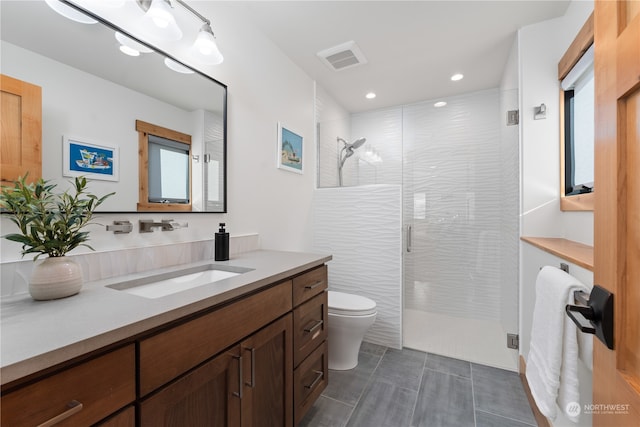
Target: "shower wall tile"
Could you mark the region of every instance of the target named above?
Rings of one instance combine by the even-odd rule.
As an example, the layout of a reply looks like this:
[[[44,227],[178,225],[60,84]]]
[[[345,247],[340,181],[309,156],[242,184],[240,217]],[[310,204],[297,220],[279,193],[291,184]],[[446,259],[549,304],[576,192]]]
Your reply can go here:
[[[401,189],[399,185],[373,185],[365,186],[319,189],[315,191],[313,211],[313,250],[333,254],[333,259],[329,264],[329,289],[366,296],[376,302],[378,314],[375,322],[365,337],[365,341],[400,349],[402,345],[402,282]]]

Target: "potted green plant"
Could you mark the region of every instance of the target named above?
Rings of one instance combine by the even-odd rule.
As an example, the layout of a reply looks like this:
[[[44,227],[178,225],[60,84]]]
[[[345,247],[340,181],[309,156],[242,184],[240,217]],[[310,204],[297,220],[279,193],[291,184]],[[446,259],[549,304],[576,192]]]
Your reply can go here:
[[[1,237],[22,244],[22,255],[36,254],[34,261],[44,254],[49,256],[42,262],[35,265],[28,289],[35,300],[44,300],[61,298],[78,293],[82,285],[82,272],[80,266],[73,260],[64,255],[79,246],[85,246],[94,249],[86,243],[89,239],[89,231],[83,231],[84,227],[91,223],[95,209],[114,193],[108,194],[100,198],[87,191],[87,178],[76,176],[72,194],[69,190],[55,193],[56,185],[42,179],[28,185],[25,175],[14,182],[14,187],[3,187],[0,193],[0,205],[6,216],[19,228],[19,233],[7,234]]]

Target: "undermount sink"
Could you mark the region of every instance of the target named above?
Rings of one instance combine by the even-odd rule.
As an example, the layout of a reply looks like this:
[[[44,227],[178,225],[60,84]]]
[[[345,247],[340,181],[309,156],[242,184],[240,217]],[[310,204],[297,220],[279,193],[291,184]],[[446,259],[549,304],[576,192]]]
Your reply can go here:
[[[207,285],[251,271],[253,270],[249,268],[213,264],[195,266],[186,268],[121,282],[106,286],[109,288],[125,292],[131,294],[153,299],[162,297],[194,288]]]

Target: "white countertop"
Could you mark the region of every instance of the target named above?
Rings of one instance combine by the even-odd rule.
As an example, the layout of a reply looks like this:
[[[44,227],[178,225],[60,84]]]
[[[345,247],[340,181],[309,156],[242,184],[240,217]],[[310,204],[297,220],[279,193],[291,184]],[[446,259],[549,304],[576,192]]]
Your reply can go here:
[[[230,261],[218,262],[211,260],[98,281],[85,283],[79,294],[64,299],[49,301],[35,301],[28,295],[3,299],[0,305],[0,374],[1,384],[5,384],[87,353],[132,337],[153,328],[235,298],[332,260],[330,255],[293,252],[255,251],[234,256]],[[106,287],[114,283],[198,265],[211,263],[254,269],[242,274],[202,286],[154,299],[146,298]]]

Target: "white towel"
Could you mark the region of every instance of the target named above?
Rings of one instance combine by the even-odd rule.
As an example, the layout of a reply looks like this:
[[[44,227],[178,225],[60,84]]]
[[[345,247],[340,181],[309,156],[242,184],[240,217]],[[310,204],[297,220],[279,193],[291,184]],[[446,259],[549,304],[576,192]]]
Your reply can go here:
[[[565,313],[565,304],[574,304],[573,292],[577,290],[589,291],[578,279],[555,267],[544,266],[536,278],[536,296],[534,308],[530,347],[526,369],[526,375],[532,394],[541,413],[553,420],[557,417],[556,402],[572,422],[578,422],[578,413],[567,411],[567,406],[573,402],[579,403],[578,374],[578,354],[577,327]]]

